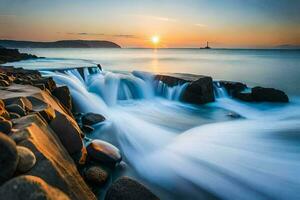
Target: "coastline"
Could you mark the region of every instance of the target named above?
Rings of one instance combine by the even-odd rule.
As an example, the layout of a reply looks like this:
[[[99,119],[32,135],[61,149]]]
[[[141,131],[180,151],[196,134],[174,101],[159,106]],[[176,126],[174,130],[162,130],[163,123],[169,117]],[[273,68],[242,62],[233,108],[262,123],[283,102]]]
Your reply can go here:
[[[10,139],[2,134],[1,139],[12,151],[15,159],[10,172],[0,188],[0,194],[7,195],[16,195],[18,191],[6,192],[12,190],[12,185],[19,184],[22,188],[23,184],[46,185],[43,189],[32,187],[33,192],[43,190],[45,195],[53,195],[47,193],[45,188],[54,186],[59,198],[64,199],[96,199],[101,188],[109,188],[105,199],[133,199],[138,196],[144,199],[154,199],[158,198],[145,187],[136,181],[126,177],[120,178],[110,185],[108,178],[113,173],[122,173],[115,170],[122,170],[124,163],[121,162],[122,154],[117,148],[105,142],[99,140],[84,145],[84,135],[94,130],[93,125],[106,120],[103,116],[91,113],[76,113],[72,111],[72,98],[68,86],[58,86],[51,77],[43,77],[37,70],[27,70],[8,67],[0,67],[2,83],[1,90],[1,97],[3,101],[1,108],[3,118],[1,124],[8,128],[6,134]],[[214,101],[213,81],[211,77],[199,76],[193,77],[188,74],[162,74],[156,75],[156,79],[170,86],[183,82],[188,83],[187,98],[182,100],[189,103],[203,104]],[[243,101],[252,102],[271,101],[288,102],[288,97],[281,91],[268,88],[257,88],[248,93],[241,92],[248,86],[242,83],[223,81],[218,81],[219,86],[223,86],[234,97]],[[19,165],[21,153],[16,153],[17,148],[26,147],[27,155],[33,159],[30,165],[26,165],[26,170],[20,170],[25,167]],[[133,191],[128,197],[122,192],[124,188]],[[98,150],[105,146],[110,150],[105,152]]]

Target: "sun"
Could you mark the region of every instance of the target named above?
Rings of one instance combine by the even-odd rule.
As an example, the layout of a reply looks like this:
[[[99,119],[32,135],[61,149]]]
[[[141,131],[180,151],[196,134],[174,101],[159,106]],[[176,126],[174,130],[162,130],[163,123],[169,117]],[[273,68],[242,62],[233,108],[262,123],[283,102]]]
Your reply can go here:
[[[152,35],[151,40],[154,45],[157,45],[160,41],[160,40],[159,36],[153,36]]]

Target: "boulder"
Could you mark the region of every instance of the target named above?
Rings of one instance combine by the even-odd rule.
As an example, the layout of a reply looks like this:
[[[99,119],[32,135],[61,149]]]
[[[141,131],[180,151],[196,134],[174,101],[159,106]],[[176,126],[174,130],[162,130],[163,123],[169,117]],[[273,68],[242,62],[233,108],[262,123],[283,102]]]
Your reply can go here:
[[[96,185],[100,186],[104,185],[107,181],[109,176],[107,172],[99,166],[91,166],[84,172],[84,176],[86,181],[92,184],[96,184]]]
[[[83,145],[81,137],[81,130],[77,128],[77,127],[68,117],[63,114],[56,112],[56,116],[49,124],[51,128],[52,128],[59,138],[61,142],[66,149],[70,154],[78,153],[81,152]]]
[[[99,162],[107,165],[113,167],[122,160],[122,157],[118,148],[117,148],[111,144],[101,140],[95,139],[97,140],[93,140],[87,147],[87,150],[88,156],[91,160]]]
[[[66,86],[60,86],[62,87],[58,87],[53,90],[52,93],[62,104],[63,105],[69,110],[71,111],[72,109],[72,100],[70,92],[68,87]]]
[[[0,178],[0,185],[4,182],[12,177],[17,167],[18,161],[18,156],[15,142],[7,136],[0,132]],[[0,195],[1,198],[4,198],[2,197],[4,196]]]
[[[26,114],[26,110],[21,107],[20,105],[16,104],[10,104],[12,105],[8,105],[5,107],[7,111],[19,114],[21,116],[25,116]]]
[[[85,125],[93,125],[101,122],[105,120],[105,117],[99,114],[93,113],[89,113],[85,114],[82,118],[82,124]]]
[[[33,85],[40,84],[42,84],[51,92],[56,88],[56,84],[53,79],[52,77],[44,77],[39,79],[33,80],[32,81]]]
[[[121,177],[110,186],[106,194],[105,199],[106,200],[142,200],[140,199],[147,200],[158,200],[159,198],[143,185],[140,183],[128,177]]]
[[[188,84],[182,96],[182,100],[189,103],[198,104],[203,104],[207,103],[212,102],[214,101],[213,82],[211,77],[202,77],[204,78],[199,78],[199,79]]]
[[[4,133],[8,135],[11,131],[12,127],[12,122],[7,120],[3,118],[1,118],[0,121],[0,132]]]
[[[94,131],[94,128],[91,126],[87,125],[83,125],[82,128],[83,131],[87,133],[90,133]]]
[[[68,196],[58,189],[49,185],[42,179],[38,177],[34,176],[27,175],[25,176],[20,176],[12,179],[8,181],[0,187],[0,194],[1,198],[9,200],[43,200],[41,199],[50,200],[69,200]]]
[[[17,149],[19,160],[17,167],[17,170],[20,172],[24,173],[28,171],[34,166],[36,162],[36,158],[32,151],[29,149],[25,147],[19,146],[17,146]]]
[[[289,98],[288,97],[283,91],[272,88],[271,88],[256,87],[252,88],[252,97],[254,101],[259,102],[282,102],[284,103],[289,102]]]
[[[161,81],[171,87],[178,85],[185,84],[187,84],[187,86],[183,92],[181,98],[181,100],[187,102],[187,103],[198,104],[203,104],[211,102],[215,101],[214,100],[213,82],[211,77],[198,75],[188,74],[166,74],[164,75],[157,75],[154,77],[156,81],[157,80]]]
[[[15,97],[11,98],[3,99],[4,104],[5,102],[5,106],[7,106],[13,104],[21,106],[23,110],[24,109],[25,110],[26,108],[24,100],[25,102],[25,97]]]

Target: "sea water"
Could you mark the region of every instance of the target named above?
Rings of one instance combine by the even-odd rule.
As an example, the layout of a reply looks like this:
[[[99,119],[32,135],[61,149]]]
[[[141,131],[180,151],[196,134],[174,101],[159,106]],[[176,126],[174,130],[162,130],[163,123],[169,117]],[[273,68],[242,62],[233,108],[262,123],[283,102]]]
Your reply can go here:
[[[132,176],[142,182],[163,199],[300,199],[300,114],[299,83],[299,51],[259,50],[194,50],[106,49],[28,49],[24,51],[47,57],[46,59],[32,60],[14,63],[15,66],[40,69],[44,75],[54,77],[57,83],[69,85],[76,110],[83,112],[95,112],[103,115],[108,119],[97,126],[96,130],[87,137],[105,139],[120,148],[127,167],[125,174]],[[287,104],[267,103],[246,103],[234,100],[216,82],[214,89],[217,98],[215,102],[200,106],[187,104],[180,101],[180,96],[185,89],[185,85],[169,87],[154,80],[152,75],[161,72],[180,72],[211,75],[215,79],[242,81],[250,85],[259,85],[280,88],[288,92],[291,102]],[[91,74],[85,69],[83,78],[76,69],[65,69],[77,66],[88,66],[101,63],[105,71]],[[56,72],[48,68],[64,68],[64,71]],[[232,114],[241,117],[232,119]]]

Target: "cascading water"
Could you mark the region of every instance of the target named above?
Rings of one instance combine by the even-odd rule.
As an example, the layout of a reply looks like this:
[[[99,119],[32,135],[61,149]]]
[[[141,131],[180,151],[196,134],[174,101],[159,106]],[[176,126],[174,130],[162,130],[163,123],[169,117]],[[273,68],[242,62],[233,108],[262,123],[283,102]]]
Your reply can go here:
[[[85,112],[97,112],[105,115],[110,122],[101,126],[90,137],[106,139],[118,146],[123,153],[125,161],[127,162],[137,178],[147,182],[149,187],[158,188],[164,198],[175,199],[199,199],[203,198],[242,199],[300,199],[300,182],[300,105],[300,101],[293,99],[288,105],[266,104],[247,104],[235,101],[229,97],[219,85],[215,85],[216,102],[203,106],[194,106],[171,100],[179,99],[181,93],[184,89],[185,85],[176,86],[172,88],[155,81],[150,74],[140,72],[126,73],[117,73],[107,72],[91,74],[84,69],[84,78],[75,70],[68,70],[63,73],[57,72],[43,72],[52,76],[59,83],[68,85],[78,110]],[[227,116],[228,112],[235,112],[244,117],[237,120],[232,120]]]

